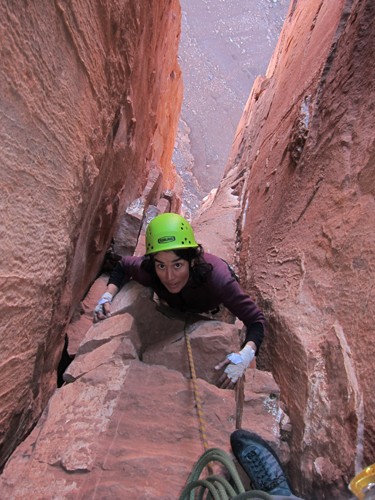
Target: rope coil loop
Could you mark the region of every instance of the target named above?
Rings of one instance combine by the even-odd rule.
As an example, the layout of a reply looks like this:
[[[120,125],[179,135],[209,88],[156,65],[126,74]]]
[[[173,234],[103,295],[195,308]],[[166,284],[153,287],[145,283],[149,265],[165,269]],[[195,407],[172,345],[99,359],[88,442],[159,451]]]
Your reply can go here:
[[[244,500],[249,498],[269,500],[273,498],[265,492],[255,490],[251,490],[246,492],[233,461],[227,453],[217,448],[213,448],[206,451],[198,460],[195,465],[178,500],[195,500],[195,490],[199,489],[198,494],[198,500],[203,500],[205,491],[207,494],[206,498],[216,500]],[[216,475],[210,476],[204,479],[199,479],[204,468],[212,461],[219,462],[225,466],[230,476],[230,480]]]

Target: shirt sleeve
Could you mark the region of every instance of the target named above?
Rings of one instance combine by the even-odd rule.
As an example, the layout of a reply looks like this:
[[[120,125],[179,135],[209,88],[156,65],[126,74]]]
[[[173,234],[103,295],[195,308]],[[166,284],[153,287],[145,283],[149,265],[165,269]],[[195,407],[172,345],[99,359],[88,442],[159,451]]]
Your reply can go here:
[[[112,284],[116,286],[120,289],[128,282],[133,279],[141,284],[145,286],[152,286],[152,280],[151,275],[142,269],[141,265],[143,258],[141,257],[127,256],[129,257],[123,257],[117,264],[111,273],[108,281],[107,285]]]
[[[119,261],[116,265],[111,273],[107,283],[107,285],[113,284],[119,289],[125,284],[126,280],[126,273],[121,261]]]
[[[241,348],[243,348],[246,343],[252,340],[255,344],[257,349],[256,348],[257,353],[263,341],[264,337],[264,327],[263,323],[259,322],[257,322],[247,327],[246,337],[244,342]]]
[[[217,261],[213,261],[214,267],[211,286],[216,290],[220,290],[220,299],[223,305],[245,325],[246,331],[245,343],[251,341],[255,342],[257,352],[264,338],[265,322],[265,318],[261,310],[248,294],[242,288],[238,282],[229,271],[228,266]]]

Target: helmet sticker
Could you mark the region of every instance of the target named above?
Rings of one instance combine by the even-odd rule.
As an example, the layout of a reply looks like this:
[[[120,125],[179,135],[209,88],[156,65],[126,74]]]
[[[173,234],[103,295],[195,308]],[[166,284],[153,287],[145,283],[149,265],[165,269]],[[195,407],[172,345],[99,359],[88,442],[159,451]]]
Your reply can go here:
[[[177,239],[173,236],[164,236],[166,237],[159,238],[158,241],[159,244],[169,243],[174,241]]]

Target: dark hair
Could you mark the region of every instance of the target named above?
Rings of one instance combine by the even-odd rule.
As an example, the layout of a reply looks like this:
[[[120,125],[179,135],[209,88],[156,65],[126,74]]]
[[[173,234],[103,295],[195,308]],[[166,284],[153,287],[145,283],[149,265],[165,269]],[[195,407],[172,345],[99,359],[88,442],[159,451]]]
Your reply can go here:
[[[190,276],[195,284],[199,285],[206,282],[213,269],[213,266],[204,260],[204,250],[201,244],[197,246],[199,247],[193,248],[177,249],[171,250],[180,258],[189,262]],[[162,285],[155,271],[155,263],[154,254],[149,254],[142,259],[141,268],[153,275],[155,281],[159,286]]]

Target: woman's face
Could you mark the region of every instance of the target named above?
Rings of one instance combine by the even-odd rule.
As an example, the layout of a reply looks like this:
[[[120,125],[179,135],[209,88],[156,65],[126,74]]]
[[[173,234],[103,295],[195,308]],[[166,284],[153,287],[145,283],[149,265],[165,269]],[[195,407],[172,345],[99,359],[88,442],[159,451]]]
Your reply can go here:
[[[171,293],[175,294],[180,292],[187,283],[189,279],[189,272],[190,270],[188,261],[183,259],[172,251],[163,251],[155,254],[154,257],[156,273],[162,283],[167,289]]]

